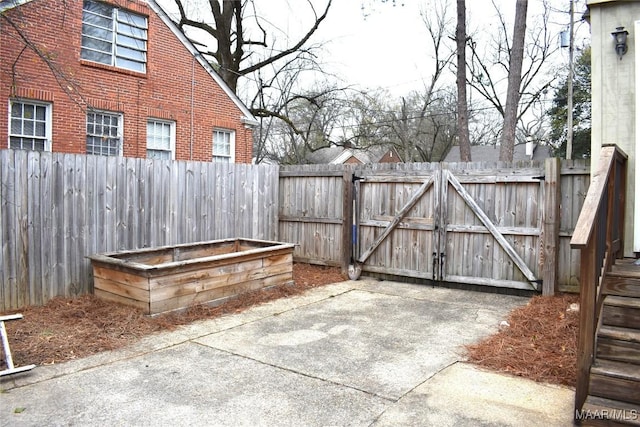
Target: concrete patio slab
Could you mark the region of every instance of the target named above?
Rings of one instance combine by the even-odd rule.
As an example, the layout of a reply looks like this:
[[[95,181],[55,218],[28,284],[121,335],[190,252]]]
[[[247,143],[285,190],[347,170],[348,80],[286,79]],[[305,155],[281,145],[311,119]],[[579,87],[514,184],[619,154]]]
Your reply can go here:
[[[573,391],[480,370],[464,363],[464,346],[492,333],[512,309],[527,302],[526,298],[367,280],[325,286],[291,298],[274,301],[237,314],[187,325],[171,332],[152,335],[127,348],[53,366],[41,366],[28,373],[0,379],[0,426],[80,425],[105,426],[119,425],[188,426],[198,425],[305,426],[345,425],[367,426],[374,425],[469,425],[571,425]]]

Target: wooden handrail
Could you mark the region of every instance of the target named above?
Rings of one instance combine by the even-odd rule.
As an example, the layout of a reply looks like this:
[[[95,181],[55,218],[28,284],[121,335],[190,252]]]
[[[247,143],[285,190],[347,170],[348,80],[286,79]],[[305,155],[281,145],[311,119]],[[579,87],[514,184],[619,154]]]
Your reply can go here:
[[[594,359],[595,338],[600,310],[602,303],[601,284],[604,276],[610,269],[614,259],[622,256],[623,250],[624,211],[626,180],[627,155],[616,146],[603,146],[597,170],[594,174],[571,241],[572,248],[581,250],[580,280],[580,319],[577,354],[577,375],[575,404],[576,414],[581,410],[588,394],[589,378],[590,369]]]
[[[590,237],[594,228],[595,221],[600,205],[603,201],[607,184],[617,156],[622,156],[626,166],[627,155],[616,146],[604,146],[601,151],[600,159],[597,170],[593,175],[589,189],[583,205],[570,243],[572,248],[577,249],[581,249],[587,246]]]

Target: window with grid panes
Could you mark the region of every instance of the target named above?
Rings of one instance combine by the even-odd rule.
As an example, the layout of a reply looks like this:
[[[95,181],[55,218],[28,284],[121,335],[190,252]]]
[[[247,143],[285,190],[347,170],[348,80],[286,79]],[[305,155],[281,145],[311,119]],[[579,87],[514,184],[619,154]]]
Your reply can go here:
[[[50,104],[19,100],[11,100],[10,105],[9,138],[9,148],[13,149],[17,149],[41,151],[51,151],[51,121]]]
[[[147,17],[140,15],[103,3],[85,0],[83,4],[82,37],[81,58],[87,60],[143,73],[146,72],[147,50]]]
[[[175,141],[175,122],[153,119],[149,119],[147,122],[147,158],[158,159],[174,159]]]
[[[233,163],[234,159],[235,149],[234,132],[227,130],[215,129],[213,133],[213,155],[212,162],[229,163]]]
[[[122,115],[117,113],[101,112],[91,111],[87,113],[87,137],[86,148],[87,154],[114,156],[122,155]]]

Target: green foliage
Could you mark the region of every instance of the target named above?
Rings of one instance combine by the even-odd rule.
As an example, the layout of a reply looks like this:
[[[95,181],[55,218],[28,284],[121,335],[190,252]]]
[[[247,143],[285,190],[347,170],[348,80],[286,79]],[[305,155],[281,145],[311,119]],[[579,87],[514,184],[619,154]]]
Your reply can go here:
[[[591,48],[586,48],[576,60],[574,66],[573,93],[573,142],[572,159],[591,158]],[[550,139],[554,147],[553,152],[556,157],[566,158],[567,132],[568,79],[566,77],[563,84],[556,90],[552,107],[547,112],[551,122],[551,132]]]

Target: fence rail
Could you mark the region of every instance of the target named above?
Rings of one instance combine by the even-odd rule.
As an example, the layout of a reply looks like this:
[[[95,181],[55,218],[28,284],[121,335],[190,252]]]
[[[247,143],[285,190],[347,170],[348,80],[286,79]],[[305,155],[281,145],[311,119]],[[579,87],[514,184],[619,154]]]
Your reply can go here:
[[[0,229],[3,237],[0,252],[0,311],[41,304],[56,296],[73,296],[91,291],[92,277],[88,255],[110,251],[167,245],[234,237],[277,240],[278,167],[174,161],[1,150],[0,155]]]

